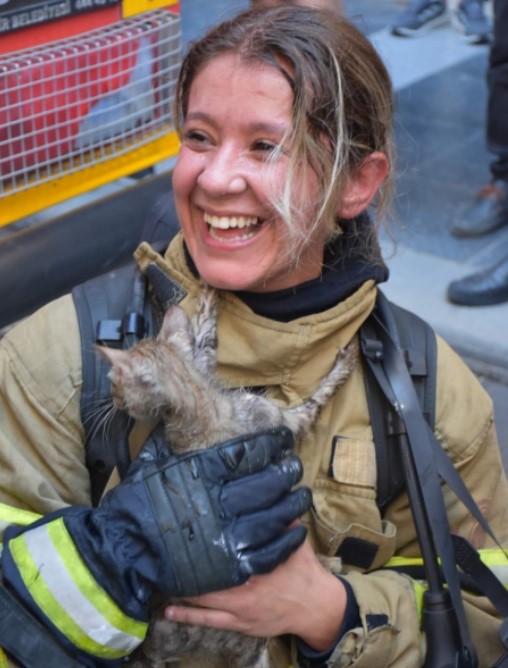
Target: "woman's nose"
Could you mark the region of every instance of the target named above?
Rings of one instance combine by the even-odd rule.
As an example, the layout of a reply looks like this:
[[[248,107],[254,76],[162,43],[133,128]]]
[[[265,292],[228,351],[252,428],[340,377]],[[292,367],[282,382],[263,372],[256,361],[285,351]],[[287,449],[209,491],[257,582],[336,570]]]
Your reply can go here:
[[[239,194],[243,192],[247,189],[247,182],[241,166],[242,160],[237,151],[231,148],[216,148],[215,150],[207,154],[203,169],[197,179],[200,187],[211,195],[218,197],[233,194]]]

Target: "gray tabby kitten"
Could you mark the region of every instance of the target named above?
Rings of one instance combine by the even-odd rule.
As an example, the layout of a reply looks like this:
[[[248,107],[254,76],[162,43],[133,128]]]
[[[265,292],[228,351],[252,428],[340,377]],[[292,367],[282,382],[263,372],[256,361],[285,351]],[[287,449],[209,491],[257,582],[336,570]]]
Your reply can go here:
[[[114,405],[137,419],[160,417],[164,422],[166,439],[176,453],[197,447],[204,448],[244,434],[282,426],[287,427],[300,439],[317,418],[321,410],[349,376],[357,361],[357,345],[353,343],[338,352],[334,365],[310,398],[298,406],[287,408],[277,406],[270,399],[244,389],[231,389],[221,385],[215,374],[217,341],[216,336],[216,295],[213,289],[205,288],[201,294],[198,312],[193,324],[181,306],[171,305],[167,310],[161,330],[156,338],[145,338],[129,350],[99,348],[112,365],[109,375]],[[167,662],[183,657],[195,657],[200,666],[219,665],[229,668],[269,668],[266,639],[255,638],[234,632],[176,623],[165,619],[160,608],[151,620],[146,640],[134,653],[129,664],[135,668],[160,668]]]

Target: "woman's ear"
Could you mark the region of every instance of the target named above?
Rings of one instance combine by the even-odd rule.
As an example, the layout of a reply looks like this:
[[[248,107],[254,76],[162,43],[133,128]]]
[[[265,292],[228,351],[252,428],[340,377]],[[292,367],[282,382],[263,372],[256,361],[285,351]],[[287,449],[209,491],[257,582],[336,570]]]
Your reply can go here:
[[[366,158],[358,169],[352,176],[345,190],[337,212],[340,219],[351,219],[357,216],[367,208],[385,179],[389,169],[388,160],[385,154],[381,152],[374,152]]]

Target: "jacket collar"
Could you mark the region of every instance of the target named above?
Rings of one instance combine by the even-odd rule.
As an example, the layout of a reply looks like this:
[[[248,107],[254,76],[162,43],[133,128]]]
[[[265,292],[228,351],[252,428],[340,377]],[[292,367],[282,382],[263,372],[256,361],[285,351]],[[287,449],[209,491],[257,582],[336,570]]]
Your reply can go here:
[[[255,313],[243,300],[233,293],[221,292],[220,299],[218,327],[218,372],[222,379],[232,386],[270,387],[274,396],[289,404],[297,403],[309,395],[332,366],[338,349],[347,345],[356,335],[359,328],[374,306],[376,295],[375,280],[369,279],[360,285],[352,294],[325,310],[285,322],[277,321]],[[180,304],[191,313],[195,311],[200,284],[187,264],[182,240],[179,235],[169,246],[164,257],[155,252],[147,243],[142,244],[135,253],[141,267],[145,269],[148,263],[154,262],[175,281],[182,285],[187,295]]]

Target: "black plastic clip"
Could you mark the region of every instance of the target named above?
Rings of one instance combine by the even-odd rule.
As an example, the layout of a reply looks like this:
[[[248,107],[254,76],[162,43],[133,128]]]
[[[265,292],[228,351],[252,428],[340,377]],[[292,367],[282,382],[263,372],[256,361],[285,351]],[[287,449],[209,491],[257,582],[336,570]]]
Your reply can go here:
[[[121,326],[121,332],[123,336],[132,335],[138,340],[142,339],[146,334],[146,325],[144,316],[136,312],[128,312],[123,316]]]
[[[373,339],[362,337],[362,350],[365,356],[375,362],[381,362],[384,356],[383,343],[377,339]]]

